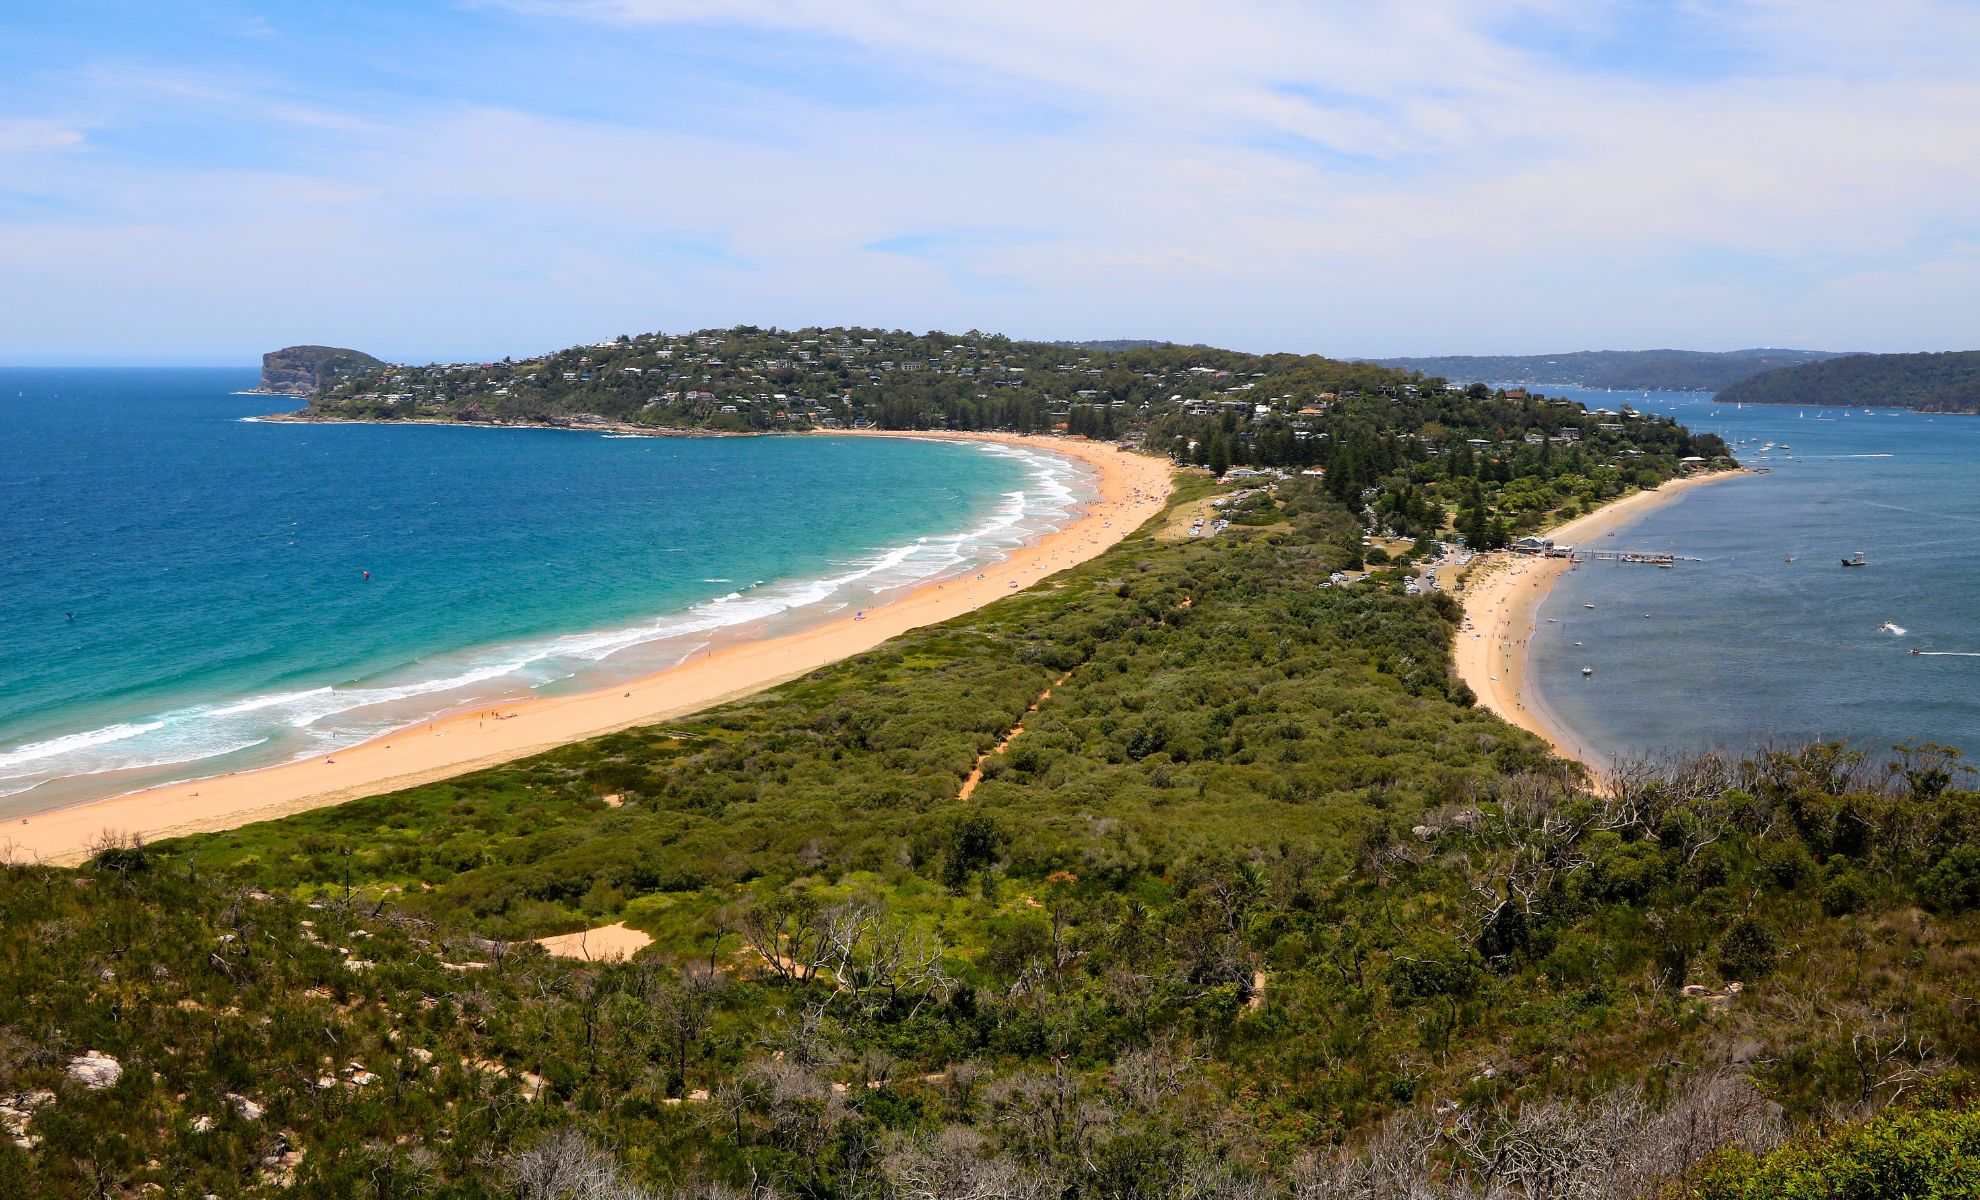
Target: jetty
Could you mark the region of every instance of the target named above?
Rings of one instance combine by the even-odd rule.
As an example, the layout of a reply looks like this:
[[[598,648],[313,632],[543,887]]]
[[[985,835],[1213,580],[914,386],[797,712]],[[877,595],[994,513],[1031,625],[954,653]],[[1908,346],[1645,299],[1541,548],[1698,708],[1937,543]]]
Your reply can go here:
[[[1556,544],[1551,538],[1529,536],[1518,539],[1508,548],[1514,553],[1538,557],[1561,558],[1577,562],[1606,562],[1643,564],[1669,568],[1680,562],[1704,562],[1702,558],[1669,552],[1593,550],[1562,544]]]
[[[1666,552],[1602,551],[1592,551],[1569,548],[1563,556],[1577,562],[1585,561],[1598,562],[1637,563],[1671,568],[1678,562],[1704,562],[1702,558]]]

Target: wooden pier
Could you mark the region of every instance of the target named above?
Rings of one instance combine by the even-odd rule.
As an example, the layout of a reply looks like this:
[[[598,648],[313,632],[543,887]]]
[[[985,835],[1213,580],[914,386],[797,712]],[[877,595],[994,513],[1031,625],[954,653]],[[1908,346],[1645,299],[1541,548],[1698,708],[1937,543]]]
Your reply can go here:
[[[1592,551],[1576,549],[1562,556],[1577,562],[1587,561],[1596,562],[1634,563],[1666,567],[1672,567],[1678,562],[1703,562],[1702,558],[1662,552],[1608,551]]]

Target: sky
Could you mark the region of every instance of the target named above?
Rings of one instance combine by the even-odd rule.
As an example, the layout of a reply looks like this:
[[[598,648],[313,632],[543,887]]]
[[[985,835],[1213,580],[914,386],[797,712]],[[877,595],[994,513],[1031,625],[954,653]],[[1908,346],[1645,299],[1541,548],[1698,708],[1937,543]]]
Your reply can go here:
[[[399,361],[485,360],[653,330],[846,324],[1060,339],[1137,337],[1350,356],[1769,346],[1859,350],[1966,349],[1980,342],[1980,4],[1969,0],[1215,0],[291,0],[9,0],[0,23],[0,364],[244,364],[292,342],[348,345]]]

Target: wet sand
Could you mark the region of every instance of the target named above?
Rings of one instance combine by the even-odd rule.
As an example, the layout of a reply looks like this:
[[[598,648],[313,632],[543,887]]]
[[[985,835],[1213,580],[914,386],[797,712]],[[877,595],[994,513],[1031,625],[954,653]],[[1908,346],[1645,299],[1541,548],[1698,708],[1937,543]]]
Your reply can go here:
[[[159,837],[220,830],[440,780],[613,731],[672,719],[765,689],[867,650],[905,631],[951,619],[1096,556],[1162,510],[1171,486],[1171,465],[1166,460],[1118,450],[1113,444],[1070,439],[963,433],[847,433],[814,436],[904,436],[1005,442],[1076,457],[1098,471],[1097,494],[1065,527],[1015,551],[974,577],[952,578],[921,586],[893,601],[790,633],[742,642],[634,681],[569,696],[527,699],[450,714],[329,755],[247,772],[158,787],[29,817],[0,829],[0,860],[74,863],[107,834]]]

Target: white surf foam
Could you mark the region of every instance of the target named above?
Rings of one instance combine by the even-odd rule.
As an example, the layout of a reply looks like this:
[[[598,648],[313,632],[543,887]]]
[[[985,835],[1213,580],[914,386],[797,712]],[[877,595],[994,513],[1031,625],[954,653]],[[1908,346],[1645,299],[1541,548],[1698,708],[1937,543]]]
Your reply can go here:
[[[116,724],[89,731],[62,736],[22,746],[12,751],[0,754],[0,771],[39,761],[87,751],[139,736],[163,728],[162,720],[139,723]]]
[[[46,739],[0,752],[0,796],[13,795],[62,778],[190,764],[279,741],[288,758],[307,757],[349,745],[497,693],[511,695],[565,679],[638,646],[669,646],[696,638],[688,649],[664,657],[676,663],[709,644],[707,634],[775,619],[800,610],[837,611],[889,591],[988,563],[1029,540],[1063,525],[1075,512],[1088,481],[1082,467],[1063,457],[997,443],[981,443],[980,451],[1019,462],[1024,470],[1024,486],[1004,492],[979,524],[957,533],[928,536],[847,559],[832,574],[765,585],[764,580],[639,624],[443,655],[360,683],[292,690],[179,708],[156,715]],[[703,582],[732,583],[717,576]]]

